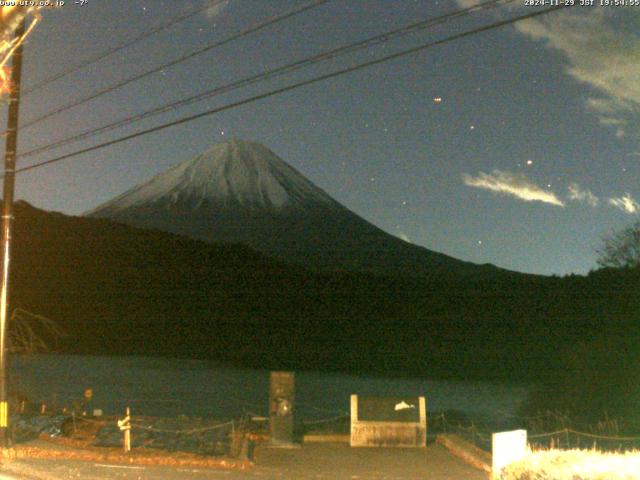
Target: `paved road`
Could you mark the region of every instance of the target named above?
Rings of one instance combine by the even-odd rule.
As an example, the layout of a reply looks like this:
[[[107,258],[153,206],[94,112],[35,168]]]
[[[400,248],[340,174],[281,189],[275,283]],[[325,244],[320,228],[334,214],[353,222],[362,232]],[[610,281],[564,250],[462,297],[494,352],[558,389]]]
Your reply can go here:
[[[240,471],[123,466],[65,460],[16,460],[0,468],[0,480],[15,478],[23,480],[67,480],[72,479],[95,480],[214,480],[218,479],[239,480],[430,480],[487,480],[486,474],[465,464],[440,445],[434,443],[425,449],[352,449],[346,444],[308,444],[303,447],[290,449],[259,447],[256,451],[256,467],[246,471]]]

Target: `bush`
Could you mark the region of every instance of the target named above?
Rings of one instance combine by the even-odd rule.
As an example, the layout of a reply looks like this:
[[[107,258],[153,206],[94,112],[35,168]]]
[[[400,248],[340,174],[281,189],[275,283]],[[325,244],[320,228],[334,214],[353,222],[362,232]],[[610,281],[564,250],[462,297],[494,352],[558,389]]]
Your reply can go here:
[[[548,479],[561,480],[629,480],[640,479],[640,452],[636,451],[624,453],[606,453],[589,450],[550,450],[533,452],[522,460],[513,463],[504,468],[499,476],[500,480],[544,480]]]

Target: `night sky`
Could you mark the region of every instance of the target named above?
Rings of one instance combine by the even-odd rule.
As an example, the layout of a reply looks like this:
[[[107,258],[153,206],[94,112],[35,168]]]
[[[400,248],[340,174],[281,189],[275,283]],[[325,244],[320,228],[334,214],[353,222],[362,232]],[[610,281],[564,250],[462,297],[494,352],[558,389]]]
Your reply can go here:
[[[526,272],[549,274],[586,273],[597,266],[595,251],[604,235],[638,220],[640,209],[640,7],[578,6],[447,43],[408,56],[21,174],[18,178],[16,196],[44,209],[78,215],[215,144],[235,137],[264,144],[347,207],[393,235],[461,259]],[[220,47],[20,131],[19,153],[75,134],[336,47],[474,4],[474,0],[334,0]],[[229,0],[23,97],[20,119],[25,122],[134,75],[180,57],[267,18],[305,4],[306,0]],[[42,19],[26,43],[22,85],[24,89],[118,44],[206,4],[203,0],[88,0],[84,6],[68,0],[63,8],[43,11]],[[81,142],[18,160],[18,166],[24,166],[347,66],[535,10],[520,0],[490,11],[481,12],[283,77],[222,95]]]

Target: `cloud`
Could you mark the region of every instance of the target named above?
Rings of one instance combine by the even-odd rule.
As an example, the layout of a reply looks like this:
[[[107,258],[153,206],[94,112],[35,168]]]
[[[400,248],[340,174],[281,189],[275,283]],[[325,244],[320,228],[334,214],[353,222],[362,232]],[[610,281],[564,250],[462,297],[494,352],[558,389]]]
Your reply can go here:
[[[404,241],[408,243],[412,243],[410,239],[407,234],[403,232],[399,232],[398,237],[399,238]]]
[[[205,0],[205,3],[212,3],[211,7],[204,10],[204,14],[206,18],[211,19],[221,14],[226,8],[229,4],[230,0],[219,1]]]
[[[567,61],[565,72],[577,81],[592,87],[593,93],[586,101],[587,108],[599,117],[600,124],[615,128],[617,138],[623,138],[629,129],[629,123],[637,123],[637,117],[640,112],[640,37],[637,32],[622,27],[614,28],[605,9],[586,9],[576,13],[567,11],[540,19],[531,19],[514,24],[517,31],[535,40],[544,42],[546,46],[562,53]],[[640,12],[628,9],[628,15],[640,20]]]
[[[458,4],[460,8],[464,9],[473,7],[477,6],[485,1],[486,0],[457,0],[457,4]],[[512,10],[516,8],[512,5],[508,4],[504,4],[499,7],[502,9],[508,10]]]
[[[474,7],[480,4],[480,0],[457,0],[457,3],[461,9],[464,9]]]
[[[609,204],[629,214],[637,213],[640,206],[636,200],[628,193],[625,193],[622,197],[610,198],[608,201]]]
[[[577,81],[591,87],[592,92],[586,102],[587,109],[596,115],[602,125],[614,128],[616,137],[624,138],[630,129],[637,130],[638,118],[640,114],[640,36],[636,25],[640,19],[640,9],[625,9],[626,22],[613,25],[610,11],[615,9],[592,8],[590,9],[569,9],[546,16],[513,23],[516,31],[536,41],[542,42],[549,48],[560,52],[566,60],[565,72]],[[496,13],[505,11],[512,15],[523,12],[517,9],[518,3],[497,8]],[[456,0],[460,8],[468,8],[478,4],[480,0]]]
[[[569,200],[575,201],[586,204],[592,207],[598,206],[599,200],[591,191],[587,189],[583,189],[576,183],[571,183],[568,188],[569,192],[568,196]]]
[[[545,190],[529,181],[526,176],[498,170],[494,170],[491,174],[480,172],[478,176],[474,177],[467,174],[462,175],[464,183],[468,186],[485,189],[493,192],[507,194],[528,202],[537,201],[554,205],[564,207],[564,203],[552,192]]]

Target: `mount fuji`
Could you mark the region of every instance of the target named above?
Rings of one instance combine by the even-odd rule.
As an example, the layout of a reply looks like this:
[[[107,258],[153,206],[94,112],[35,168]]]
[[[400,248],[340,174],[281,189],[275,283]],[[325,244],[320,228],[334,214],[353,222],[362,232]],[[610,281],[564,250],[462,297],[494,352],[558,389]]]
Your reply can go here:
[[[264,146],[257,143],[234,139],[228,142],[216,145],[192,159],[183,162],[88,212],[85,216],[105,218],[142,228],[171,232],[212,243],[242,243],[268,255],[315,269],[361,271],[396,274],[476,273],[499,270],[491,266],[480,266],[458,260],[403,241],[381,230],[343,206]]]

